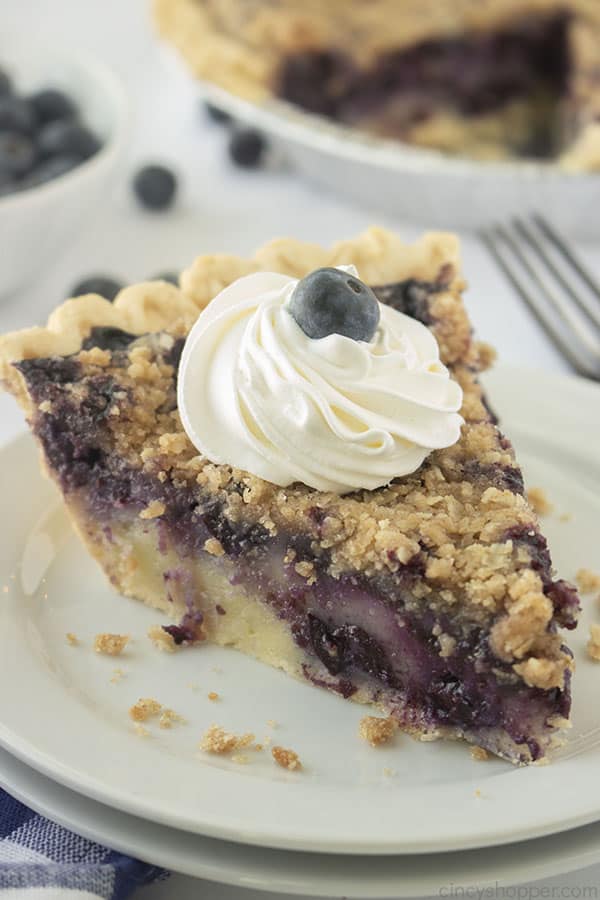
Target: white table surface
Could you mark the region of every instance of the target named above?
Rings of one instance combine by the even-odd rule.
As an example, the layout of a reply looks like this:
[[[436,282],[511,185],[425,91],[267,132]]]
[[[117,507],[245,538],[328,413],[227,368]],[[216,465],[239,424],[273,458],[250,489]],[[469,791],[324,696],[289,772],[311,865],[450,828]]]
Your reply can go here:
[[[283,165],[268,172],[245,172],[233,169],[226,158],[224,132],[203,116],[184,77],[165,71],[158,54],[144,0],[0,0],[0,64],[2,47],[27,38],[89,51],[111,65],[127,86],[131,103],[131,153],[113,193],[101,208],[89,210],[87,226],[51,269],[39,273],[29,288],[0,302],[0,332],[41,322],[81,277],[93,273],[113,274],[127,281],[141,280],[160,271],[185,267],[198,253],[217,251],[246,253],[272,237],[287,235],[323,243],[353,235],[374,222],[394,228],[409,240],[421,230],[402,221],[402,209],[395,220],[378,214],[375,203],[372,209],[357,208],[294,177]],[[464,268],[470,287],[466,300],[477,333],[495,344],[504,362],[556,372],[569,371],[527,311],[509,289],[476,239],[463,234]],[[128,183],[136,165],[149,161],[165,162],[176,169],[181,179],[178,206],[167,214],[145,213],[135,206]],[[275,895],[235,890],[176,875],[168,881],[139,891],[139,900],[188,900],[205,897],[215,900],[261,900]],[[519,897],[583,897],[582,888],[600,884],[600,866],[528,887]],[[22,417],[11,399],[0,396],[0,445],[24,429]],[[581,245],[580,251],[591,267],[600,273],[598,247]],[[506,898],[518,895],[507,890]]]

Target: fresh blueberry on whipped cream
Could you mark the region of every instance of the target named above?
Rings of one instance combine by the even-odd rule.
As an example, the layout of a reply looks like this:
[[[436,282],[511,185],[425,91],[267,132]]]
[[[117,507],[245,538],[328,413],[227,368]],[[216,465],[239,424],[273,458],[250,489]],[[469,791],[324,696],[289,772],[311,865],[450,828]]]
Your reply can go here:
[[[418,321],[379,302],[371,290],[361,282],[353,265],[316,271],[300,281],[278,273],[260,272],[242,277],[220,292],[200,314],[186,341],[178,377],[178,408],[186,433],[199,452],[214,463],[231,465],[283,487],[299,481],[314,489],[342,494],[359,489],[375,489],[416,470],[433,450],[453,445],[460,438],[462,391],[439,359],[439,348],[431,331]],[[344,295],[352,305],[351,314],[345,315],[342,306]]]

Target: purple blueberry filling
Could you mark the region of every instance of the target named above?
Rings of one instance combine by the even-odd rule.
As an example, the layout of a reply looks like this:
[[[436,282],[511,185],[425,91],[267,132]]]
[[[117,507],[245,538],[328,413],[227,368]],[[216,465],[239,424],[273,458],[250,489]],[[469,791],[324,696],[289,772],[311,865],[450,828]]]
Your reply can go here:
[[[567,85],[568,71],[567,15],[561,14],[553,17],[525,19],[516,27],[493,33],[483,33],[437,41],[426,41],[416,46],[382,55],[369,70],[360,70],[348,55],[338,51],[306,50],[287,57],[281,68],[275,88],[279,96],[312,112],[350,123],[377,116],[390,107],[389,121],[392,130],[399,135],[416,123],[425,120],[439,107],[455,109],[465,116],[479,115],[496,109],[516,98],[526,97],[541,89],[551,96],[564,94]],[[529,152],[548,154],[551,137],[549,133],[537,137]]]

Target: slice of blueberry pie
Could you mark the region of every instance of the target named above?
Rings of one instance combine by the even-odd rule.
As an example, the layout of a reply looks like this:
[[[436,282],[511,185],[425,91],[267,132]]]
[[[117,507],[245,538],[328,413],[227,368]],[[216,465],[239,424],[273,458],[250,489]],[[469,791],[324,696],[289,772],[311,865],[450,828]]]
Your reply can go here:
[[[594,0],[385,0],[327,0],[154,0],[156,22],[160,35],[178,48],[196,76],[216,83],[231,92],[259,101],[277,98],[344,124],[417,145],[486,159],[516,156],[557,157],[568,168],[586,170],[600,168],[600,5]]]
[[[163,640],[174,646],[208,640],[238,649],[347,698],[376,704],[415,736],[463,738],[517,763],[542,759],[569,723],[571,656],[558,630],[575,626],[579,600],[573,587],[553,578],[548,547],[523,492],[523,480],[508,439],[499,430],[476,377],[492,354],[473,340],[461,297],[462,282],[456,239],[431,233],[410,247],[386,231],[372,229],[329,250],[289,240],[273,241],[249,261],[227,256],[201,257],[182,277],[182,289],[157,281],[122,290],[113,304],[93,295],[67,301],[52,314],[47,327],[7,335],[0,341],[0,377],[23,406],[42,450],[45,467],[61,488],[70,514],[87,547],[121,593],[144,601],[164,613]]]

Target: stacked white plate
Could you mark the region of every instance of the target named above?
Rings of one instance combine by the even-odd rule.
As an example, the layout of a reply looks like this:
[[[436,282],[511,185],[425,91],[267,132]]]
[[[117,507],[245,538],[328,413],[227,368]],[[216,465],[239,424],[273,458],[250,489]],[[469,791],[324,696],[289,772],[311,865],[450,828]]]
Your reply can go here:
[[[597,702],[600,668],[584,655],[588,623],[600,617],[600,609],[588,600],[580,629],[569,639],[577,660],[572,739],[550,766],[516,769],[498,760],[475,762],[462,744],[418,743],[400,734],[391,745],[375,750],[358,739],[358,723],[365,709],[289,678],[233,651],[202,646],[172,654],[160,654],[146,637],[148,628],[162,620],[154,611],[115,595],[67,525],[53,487],[40,477],[32,439],[24,438],[1,452],[0,479],[4,524],[0,553],[0,747],[0,783],[30,806],[81,833],[153,863],[212,880],[292,894],[358,897],[415,897],[436,894],[445,886],[507,885],[569,871],[600,861],[600,708]],[[558,570],[568,579],[597,560],[600,495],[600,387],[577,379],[500,369],[487,379],[489,392],[515,445],[529,484],[543,486],[555,507],[543,523]],[[197,748],[202,734],[214,722],[236,733],[253,732],[265,751],[244,750],[245,761],[204,754]],[[141,697],[153,697],[186,719],[167,730],[147,721],[147,736],[137,733],[127,709]],[[103,632],[129,633],[133,639],[122,656],[113,659],[92,652],[94,635]],[[303,760],[303,771],[291,772],[276,767],[268,750],[268,743],[294,748]],[[80,644],[71,646],[65,634],[76,634]]]

